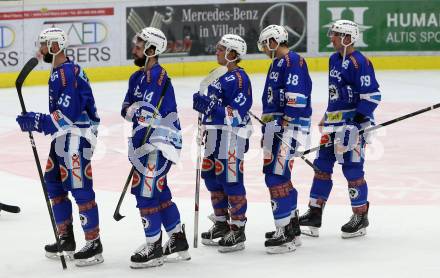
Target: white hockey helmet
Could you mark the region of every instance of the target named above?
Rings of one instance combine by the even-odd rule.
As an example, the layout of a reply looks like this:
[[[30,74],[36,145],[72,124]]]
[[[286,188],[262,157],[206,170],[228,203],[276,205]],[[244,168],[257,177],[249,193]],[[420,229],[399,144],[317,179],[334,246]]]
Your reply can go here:
[[[224,46],[226,48],[225,57],[228,62],[231,62],[236,60],[246,55],[247,49],[247,45],[245,41],[240,36],[233,34],[227,34],[223,36],[222,37],[218,43],[218,45]],[[233,50],[238,54],[237,58],[233,60],[229,60],[227,57],[228,53],[232,50]]]
[[[351,37],[351,41],[350,43],[346,45],[342,42],[344,46],[348,46],[355,43],[359,38],[360,37],[360,33],[358,25],[354,22],[349,20],[336,20],[331,26],[328,31],[328,36],[332,36],[332,33],[337,33],[342,34],[341,38],[343,39],[346,35],[350,35]]]
[[[276,50],[269,47],[269,39],[272,38],[276,41],[278,45],[280,44],[288,41],[288,34],[286,30],[283,26],[277,25],[270,25],[266,27],[260,32],[260,34],[259,39],[257,43],[259,51],[263,51],[264,46],[267,46],[269,50]]]
[[[59,54],[61,52],[67,47],[67,37],[65,33],[62,29],[58,28],[49,28],[44,30],[40,33],[39,38],[39,40],[38,38],[40,44],[45,43],[47,44],[48,50],[50,54],[55,55]],[[51,48],[54,42],[56,42],[60,48],[58,52],[55,53],[51,52]]]
[[[136,34],[136,37],[145,42],[144,53],[147,57],[153,57],[165,52],[165,51],[167,47],[167,40],[163,32],[160,30],[156,28],[152,27],[146,27]],[[155,46],[155,51],[153,55],[148,56],[146,52],[151,46]]]

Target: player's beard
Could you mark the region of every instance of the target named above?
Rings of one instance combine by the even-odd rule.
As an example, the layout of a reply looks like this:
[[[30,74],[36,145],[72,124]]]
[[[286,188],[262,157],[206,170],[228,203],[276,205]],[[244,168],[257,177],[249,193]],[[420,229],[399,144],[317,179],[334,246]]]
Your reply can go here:
[[[141,58],[134,56],[133,55],[134,60],[134,64],[139,67],[144,67],[145,65],[146,60],[146,56],[144,56]]]
[[[43,55],[43,61],[47,63],[52,63],[53,59],[53,55],[49,53],[45,53],[47,54]]]

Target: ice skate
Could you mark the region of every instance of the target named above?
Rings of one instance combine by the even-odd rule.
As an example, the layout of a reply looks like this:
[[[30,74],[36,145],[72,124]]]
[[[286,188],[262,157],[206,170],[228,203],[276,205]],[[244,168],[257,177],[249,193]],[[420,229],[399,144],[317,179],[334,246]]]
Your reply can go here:
[[[342,235],[341,235],[343,239],[345,239],[362,236],[366,235],[366,229],[369,225],[368,214],[369,203],[367,203],[367,210],[365,213],[359,214],[353,214],[350,219],[346,224],[341,227]]]
[[[173,234],[167,242],[163,247],[163,254],[165,262],[175,262],[187,260],[191,259],[190,255],[188,251],[189,247],[186,237],[185,229],[185,225],[183,223],[182,227],[182,231]]]
[[[78,252],[74,254],[75,264],[75,265],[80,267],[93,265],[102,263],[104,260],[102,255],[103,249],[100,240],[99,236],[97,239],[93,240],[89,240],[87,241],[85,246]]]
[[[291,222],[289,224],[283,227],[278,227],[272,237],[265,241],[266,252],[270,254],[280,254],[295,251],[296,249],[294,240],[295,236]]]
[[[155,242],[150,243],[146,243],[142,245],[136,250],[134,255],[131,256],[131,263],[130,267],[134,269],[147,268],[153,267],[160,266],[164,264],[163,250],[161,245],[162,241],[162,234],[159,239]]]
[[[310,206],[306,213],[300,216],[299,219],[299,225],[304,227],[301,229],[301,233],[308,236],[315,237],[319,237],[319,228],[321,227],[322,217],[322,213],[323,209],[318,207],[314,207]]]
[[[221,247],[217,250],[222,253],[231,252],[242,250],[245,248],[244,242],[246,241],[245,230],[245,226],[239,227],[236,225],[230,225],[230,229],[223,238],[222,237],[218,243],[218,245]]]
[[[201,235],[201,239],[202,244],[209,246],[218,246],[218,242],[221,238],[225,236],[228,231],[229,233],[229,226],[227,222],[225,221],[217,221],[214,216],[214,215],[211,214],[208,218],[215,223],[213,225],[208,232],[203,232]]]
[[[73,260],[74,253],[76,248],[76,243],[74,238],[73,227],[72,225],[68,225],[67,229],[67,233],[65,234],[60,235],[59,242],[60,240],[60,247],[63,254],[67,259],[72,260]],[[54,259],[59,259],[60,255],[61,255],[58,250],[56,241],[55,243],[47,245],[44,247],[46,252],[45,255],[47,258]]]

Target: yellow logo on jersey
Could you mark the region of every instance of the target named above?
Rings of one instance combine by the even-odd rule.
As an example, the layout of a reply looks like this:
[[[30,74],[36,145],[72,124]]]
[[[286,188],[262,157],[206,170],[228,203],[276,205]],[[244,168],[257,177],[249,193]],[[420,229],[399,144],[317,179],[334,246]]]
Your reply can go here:
[[[339,111],[337,112],[327,112],[327,122],[331,122],[330,123],[334,122],[338,122],[342,121],[343,115],[343,113]]]

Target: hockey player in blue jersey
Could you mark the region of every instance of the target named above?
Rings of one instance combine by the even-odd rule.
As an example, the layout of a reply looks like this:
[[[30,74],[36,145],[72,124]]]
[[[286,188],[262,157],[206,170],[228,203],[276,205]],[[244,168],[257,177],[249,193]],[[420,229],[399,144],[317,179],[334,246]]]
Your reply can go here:
[[[206,187],[210,191],[212,206],[215,213],[209,217],[215,223],[210,230],[201,234],[203,245],[219,245],[219,252],[230,252],[244,249],[247,202],[245,189],[243,181],[243,158],[248,146],[248,141],[251,131],[251,124],[248,112],[252,104],[252,90],[249,78],[245,72],[238,64],[246,53],[246,43],[239,35],[227,34],[222,37],[216,47],[217,64],[227,67],[228,71],[216,81],[208,87],[208,95],[202,95],[198,92],[193,95],[193,109],[203,114],[203,124],[207,131],[201,177],[204,179]]]
[[[378,90],[379,86],[376,80],[373,65],[367,58],[354,48],[354,43],[359,39],[359,29],[357,24],[348,20],[338,20],[330,27],[328,35],[336,51],[329,59],[329,97],[327,110],[320,124],[322,132],[321,144],[336,139],[341,143],[335,142],[334,147],[324,147],[320,149],[313,164],[320,170],[315,172],[310,195],[309,210],[300,217],[300,225],[308,227],[303,233],[313,236],[318,236],[322,218],[323,209],[332,189],[332,178],[333,168],[336,161],[341,164],[343,173],[348,183],[348,190],[353,213],[348,223],[342,226],[342,238],[349,238],[366,234],[366,228],[369,224],[368,219],[369,202],[367,200],[368,190],[367,183],[364,177],[364,163],[365,147],[367,138],[363,136],[359,137],[358,131],[375,123],[373,113],[381,99],[381,94]]]
[[[143,226],[146,239],[146,243],[141,245],[131,257],[131,268],[143,268],[162,265],[165,260],[189,260],[190,256],[188,252],[189,246],[187,242],[184,227],[181,223],[179,211],[176,205],[172,200],[172,195],[167,183],[167,175],[172,165],[178,161],[179,156],[182,145],[182,140],[173,86],[164,68],[158,63],[159,55],[165,51],[167,46],[167,40],[162,31],[152,27],[146,27],[135,36],[132,52],[135,65],[142,67],[130,77],[128,90],[122,106],[121,115],[127,120],[133,123],[133,134],[129,141],[129,159],[135,169],[132,181],[131,193],[135,195]],[[162,236],[161,225],[163,225],[169,237],[167,243],[162,247]],[[146,143],[142,145],[145,135]]]
[[[268,73],[262,98],[263,108],[263,114],[262,119],[266,124],[263,130],[263,136],[264,162],[263,171],[265,175],[265,182],[269,190],[271,201],[276,231],[266,233],[266,240],[265,245],[268,253],[283,253],[293,251],[301,244],[297,208],[297,192],[291,181],[291,174],[294,160],[293,155],[300,146],[306,147],[308,141],[312,110],[311,105],[311,96],[312,84],[305,59],[296,53],[290,50],[287,44],[288,40],[288,34],[283,26],[271,25],[261,31],[258,43],[258,48],[273,60]]]
[[[93,189],[91,161],[94,145],[96,144],[97,128],[100,120],[96,111],[95,102],[87,76],[80,66],[69,60],[64,53],[67,45],[67,38],[63,30],[56,28],[50,28],[41,32],[39,36],[40,52],[45,62],[52,63],[52,69],[49,81],[49,114],[30,112],[16,117],[22,131],[36,131],[52,136],[53,140],[51,144],[49,156],[46,167],[44,178],[54,215],[60,240],[60,246],[67,256],[75,259],[75,263],[79,266],[90,265],[103,262],[99,224],[98,207],[95,201],[95,194]],[[79,252],[74,253],[76,246],[73,230],[72,205],[68,195],[69,190],[77,203],[82,227],[85,234],[86,244]],[[46,257],[56,258],[58,253],[57,244],[45,245]]]

